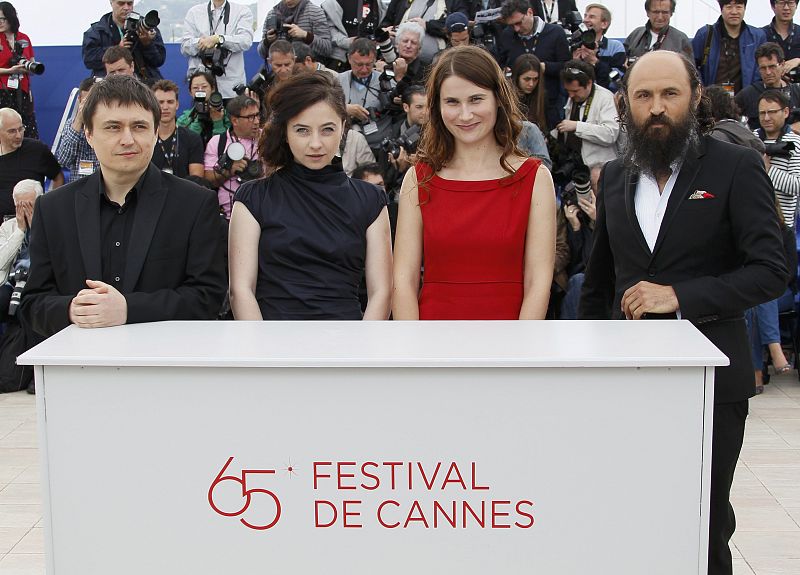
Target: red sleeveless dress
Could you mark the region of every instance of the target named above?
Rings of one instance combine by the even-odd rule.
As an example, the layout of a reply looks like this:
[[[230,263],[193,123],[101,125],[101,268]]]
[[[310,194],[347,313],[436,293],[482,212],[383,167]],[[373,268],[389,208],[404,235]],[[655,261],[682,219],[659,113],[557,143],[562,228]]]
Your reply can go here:
[[[501,180],[469,181],[447,180],[435,175],[418,189],[423,223],[423,255],[424,262],[423,285],[419,300],[419,320],[493,320],[518,319],[523,297],[524,248],[535,176],[540,164],[539,159],[529,158],[513,175]],[[418,181],[422,182],[433,171],[426,163],[415,166]]]

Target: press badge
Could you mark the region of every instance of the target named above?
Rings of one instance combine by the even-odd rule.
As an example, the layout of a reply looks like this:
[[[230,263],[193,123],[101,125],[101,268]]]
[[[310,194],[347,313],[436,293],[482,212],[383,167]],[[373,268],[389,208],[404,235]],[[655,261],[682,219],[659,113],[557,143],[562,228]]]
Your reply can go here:
[[[91,161],[80,160],[78,164],[78,174],[81,176],[85,176],[93,174],[95,170],[94,167],[94,163]]]
[[[8,78],[7,84],[7,88],[10,89],[18,89],[20,84],[18,75],[13,75]]]
[[[377,122],[371,121],[367,124],[363,125],[363,134],[366,135],[370,135],[377,132],[378,131],[378,127],[376,123]]]

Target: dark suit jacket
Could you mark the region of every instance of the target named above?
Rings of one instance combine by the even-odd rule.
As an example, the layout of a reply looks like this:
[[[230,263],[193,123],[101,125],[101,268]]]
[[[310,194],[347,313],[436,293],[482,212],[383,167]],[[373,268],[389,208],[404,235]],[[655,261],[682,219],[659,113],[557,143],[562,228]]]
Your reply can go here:
[[[638,177],[619,160],[606,163],[599,185],[598,210],[593,249],[587,268],[582,294],[580,317],[587,319],[621,319],[621,297],[628,288],[640,281],[673,286],[678,299],[682,318],[692,321],[731,361],[731,366],[717,369],[715,379],[715,403],[723,403],[744,400],[754,394],[754,374],[743,317],[743,310],[779,296],[785,291],[787,276],[772,186],[758,154],[751,149],[704,137],[698,153],[687,154],[670,198],[653,252],[648,248],[635,213],[634,198]],[[697,190],[714,196],[706,199],[688,199]]]
[[[223,255],[223,238],[217,198],[213,192],[159,170],[150,163],[143,187],[138,196],[121,292],[127,299],[127,323],[169,320],[214,319],[220,310],[227,286]],[[37,201],[31,228],[30,250],[31,268],[22,298],[20,313],[25,324],[39,335],[47,337],[69,325],[69,304],[76,294],[86,288],[85,279],[101,279],[100,212],[99,186],[101,175],[99,169],[94,174],[41,196]]]

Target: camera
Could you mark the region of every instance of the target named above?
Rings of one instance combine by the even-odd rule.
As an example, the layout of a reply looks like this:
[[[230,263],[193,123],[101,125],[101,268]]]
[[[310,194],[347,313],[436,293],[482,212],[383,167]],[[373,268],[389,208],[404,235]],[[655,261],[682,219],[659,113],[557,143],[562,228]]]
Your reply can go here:
[[[262,97],[266,90],[272,83],[274,79],[274,74],[269,63],[266,63],[250,80],[248,84],[239,83],[232,88],[237,95],[243,95],[246,89]]]
[[[139,30],[150,32],[154,30],[160,23],[159,13],[155,10],[152,10],[143,16],[135,12],[131,12],[128,16],[125,22],[123,34],[123,39],[132,43],[137,39]]]
[[[493,8],[491,9],[483,10],[476,12],[474,23],[472,30],[472,41],[474,45],[481,46],[490,50],[496,45],[497,35],[497,31],[495,27],[501,17],[501,8]]]
[[[785,142],[765,143],[765,154],[770,157],[775,157],[790,158],[795,148],[794,142]]]
[[[584,166],[575,169],[572,175],[572,179],[564,186],[561,195],[561,199],[562,205],[567,206],[572,205],[579,206],[578,199],[582,198],[587,201],[590,201],[592,191],[590,173],[589,169]]]
[[[237,181],[244,182],[261,177],[262,173],[262,165],[260,161],[256,159],[245,158],[245,147],[239,142],[231,142],[228,146],[219,159],[215,170],[219,173],[231,170],[233,163],[240,160],[245,159],[247,163],[246,168],[241,172],[237,173]]]
[[[37,75],[43,74],[45,70],[44,64],[33,60],[25,59],[22,55],[22,47],[20,43],[16,43],[14,49],[14,53],[10,60],[10,66],[22,65],[27,72]]]
[[[291,38],[288,36],[288,32],[284,29],[284,25],[288,25],[293,23],[291,18],[283,19],[281,15],[276,12],[275,15],[275,26],[272,31],[276,34],[276,40],[286,40],[291,42]]]
[[[572,11],[567,14],[557,22],[564,30],[567,37],[570,53],[583,46],[593,50],[597,48],[597,37],[596,32],[585,24],[579,12]]]
[[[13,273],[9,278],[9,282],[14,285],[9,304],[8,315],[13,316],[15,315],[19,307],[22,293],[27,281],[29,270],[29,260],[19,260]]]
[[[220,93],[216,91],[208,95],[203,91],[198,91],[194,93],[193,104],[193,111],[199,115],[208,115],[211,108],[218,110],[222,110],[224,105],[223,99]]]
[[[381,148],[385,153],[389,154],[396,160],[399,156],[402,148],[409,154],[413,154],[416,152],[420,138],[420,126],[414,125],[396,139],[384,138],[381,144]]]
[[[554,182],[564,187],[574,181],[575,174],[582,170],[586,170],[580,152],[567,148],[560,142],[553,150],[551,157],[554,167],[552,171],[552,175]]]
[[[379,27],[375,29],[374,38],[377,45],[380,57],[388,64],[392,64],[397,59],[397,55],[393,41],[389,33],[381,28]]]
[[[800,83],[800,65],[788,71],[784,76],[788,80],[793,83]]]
[[[225,68],[231,51],[220,46],[215,47],[215,48],[201,52],[199,56],[202,64],[215,76],[221,76],[225,74]]]
[[[358,118],[354,117],[351,118],[351,122],[356,125],[364,125],[368,124],[372,122],[376,122],[381,115],[380,111],[376,106],[371,106],[366,108],[370,116],[366,120],[362,120]]]

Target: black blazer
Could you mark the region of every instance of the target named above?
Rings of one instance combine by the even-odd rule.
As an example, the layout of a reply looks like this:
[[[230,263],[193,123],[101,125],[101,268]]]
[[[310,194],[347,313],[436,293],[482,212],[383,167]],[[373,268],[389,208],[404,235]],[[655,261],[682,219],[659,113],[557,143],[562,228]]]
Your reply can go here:
[[[780,296],[786,288],[787,275],[772,186],[758,154],[751,149],[704,137],[698,153],[686,156],[670,198],[653,252],[648,248],[635,213],[634,198],[638,177],[632,169],[626,169],[620,159],[605,165],[599,186],[598,210],[593,249],[587,268],[582,294],[580,317],[587,319],[618,319],[623,317],[620,307],[623,292],[641,280],[674,287],[679,302],[681,318],[692,321],[730,360],[732,365],[715,370],[715,403],[739,401],[754,395],[754,374],[743,316],[744,309]],[[707,192],[707,199],[688,199],[696,192]]]
[[[559,19],[563,18],[566,13],[575,11],[580,13],[576,5],[575,0],[557,0]],[[530,0],[530,4],[533,10],[534,14],[544,19],[545,15],[544,5],[542,0]]]
[[[220,310],[227,286],[223,255],[223,234],[217,198],[211,191],[161,171],[150,163],[144,186],[138,196],[121,292],[127,299],[127,323],[169,320],[214,319]],[[93,174],[41,196],[37,201],[32,223],[29,249],[31,262],[29,277],[21,300],[20,313],[27,327],[46,338],[69,325],[69,304],[76,294],[86,288],[85,279],[101,280],[100,211],[99,187],[101,174],[99,170]]]

